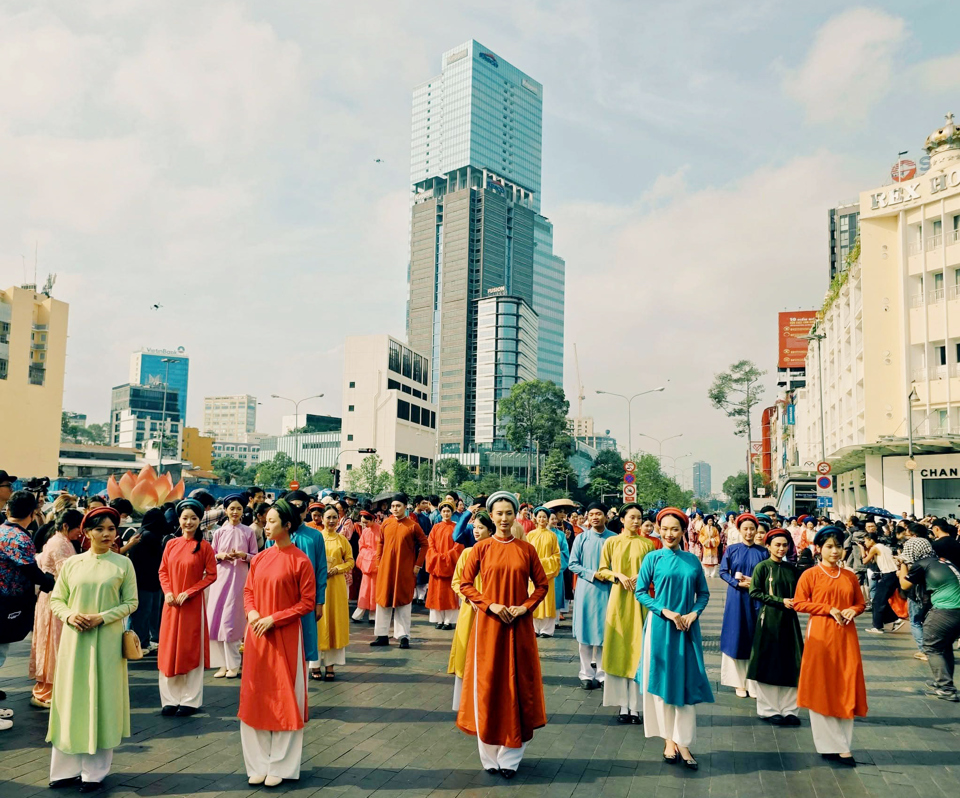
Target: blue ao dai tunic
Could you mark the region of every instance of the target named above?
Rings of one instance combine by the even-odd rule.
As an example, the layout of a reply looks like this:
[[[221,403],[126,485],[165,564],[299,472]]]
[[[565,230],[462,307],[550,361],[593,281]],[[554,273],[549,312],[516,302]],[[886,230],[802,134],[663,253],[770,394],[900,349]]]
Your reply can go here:
[[[650,658],[647,691],[674,707],[714,702],[704,664],[699,620],[687,632],[682,632],[661,614],[665,610],[686,614],[695,611],[701,615],[709,600],[709,590],[699,558],[688,552],[664,548],[648,553],[642,560],[636,586],[636,598],[648,611],[646,622],[650,629],[650,647],[643,653]],[[642,687],[642,662],[635,679]],[[655,588],[653,597],[648,593],[651,585]]]
[[[555,591],[556,607],[559,612],[566,609],[566,604],[564,584],[564,571],[568,570],[570,554],[569,547],[564,532],[558,528],[554,528],[553,531],[557,539],[561,554],[561,568],[559,573],[555,579]]]
[[[302,523],[299,528],[291,536],[292,543],[309,558],[314,570],[316,590],[315,604],[324,604],[327,580],[327,561],[326,548],[321,531]],[[319,647],[316,609],[315,605],[308,614],[300,617],[303,633],[303,651],[305,660],[312,662],[319,660]],[[273,541],[267,541],[266,546],[273,547]]]
[[[573,637],[582,645],[603,646],[606,612],[611,587],[610,583],[597,579],[596,574],[599,567],[603,546],[607,540],[617,536],[614,532],[606,529],[600,534],[590,528],[576,537],[570,555],[569,570],[577,576],[574,604],[573,629]]]
[[[749,660],[751,653],[760,604],[749,596],[749,588],[738,588],[735,574],[739,572],[749,579],[756,565],[769,556],[767,550],[762,546],[737,543],[727,548],[720,563],[719,575],[728,585],[722,625],[720,645],[722,653],[733,659]]]

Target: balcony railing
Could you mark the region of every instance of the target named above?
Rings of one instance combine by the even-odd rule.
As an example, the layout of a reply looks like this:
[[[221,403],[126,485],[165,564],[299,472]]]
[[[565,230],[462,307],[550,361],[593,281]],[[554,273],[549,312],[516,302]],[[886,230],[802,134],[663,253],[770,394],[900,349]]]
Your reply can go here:
[[[949,291],[948,296],[951,301],[960,298],[960,285],[955,285],[950,287]]]
[[[913,373],[913,380],[916,382],[922,382],[926,381],[927,377],[927,368],[921,368],[919,369],[915,369]]]
[[[939,288],[929,292],[929,303],[934,304],[944,301],[945,289],[943,288]]]
[[[918,294],[914,294],[911,298],[911,306],[915,308],[921,307],[925,304],[924,300],[925,298],[923,292]]]
[[[940,248],[943,244],[943,238],[942,234],[937,234],[932,236],[928,237],[927,242],[927,250],[934,250]]]
[[[923,250],[922,242],[916,241],[909,244],[908,248],[908,252],[911,256],[915,255],[920,254]]]
[[[951,232],[950,243],[956,243],[960,242],[960,229],[956,229]]]

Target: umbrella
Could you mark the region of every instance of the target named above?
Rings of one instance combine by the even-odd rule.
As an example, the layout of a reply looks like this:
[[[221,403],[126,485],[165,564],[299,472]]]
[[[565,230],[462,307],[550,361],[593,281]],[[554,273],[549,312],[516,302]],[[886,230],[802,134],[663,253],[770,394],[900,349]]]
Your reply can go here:
[[[565,498],[558,498],[545,503],[544,506],[549,509],[568,508],[574,508],[578,506],[573,500]]]
[[[858,509],[857,513],[877,516],[889,519],[896,519],[900,517],[882,508],[871,506],[866,506]]]
[[[311,486],[304,488],[304,492],[311,496],[319,493],[321,489],[319,485],[311,485]]]
[[[383,501],[389,500],[395,495],[395,491],[385,491],[373,497],[372,502],[377,503]]]

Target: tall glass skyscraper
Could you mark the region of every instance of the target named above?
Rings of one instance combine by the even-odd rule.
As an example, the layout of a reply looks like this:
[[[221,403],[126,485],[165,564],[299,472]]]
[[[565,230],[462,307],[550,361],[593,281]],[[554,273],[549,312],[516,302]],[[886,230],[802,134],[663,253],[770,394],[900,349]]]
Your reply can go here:
[[[535,375],[562,385],[564,261],[552,253],[552,224],[540,214],[542,123],[542,85],[478,42],[470,41],[443,54],[442,74],[414,89],[411,172],[412,196],[411,249],[407,319],[408,341],[413,348],[432,354],[434,400],[439,406],[439,431],[441,452],[464,452],[498,443],[489,440],[490,410],[485,400],[481,435],[477,434],[478,345],[477,304],[491,296],[519,298],[539,316]],[[495,396],[508,392],[515,369],[516,348],[495,346]],[[489,377],[490,353],[484,352],[484,385]]]
[[[181,421],[185,420],[187,400],[189,369],[189,359],[182,346],[175,350],[152,349],[146,348],[131,354],[130,385],[159,386],[166,382],[169,389],[177,391],[179,416]],[[173,361],[168,364],[165,360]]]

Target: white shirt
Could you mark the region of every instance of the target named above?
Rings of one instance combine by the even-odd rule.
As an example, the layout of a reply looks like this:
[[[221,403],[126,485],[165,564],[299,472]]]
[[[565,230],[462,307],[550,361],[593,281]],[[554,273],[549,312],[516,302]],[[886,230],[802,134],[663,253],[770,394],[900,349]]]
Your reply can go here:
[[[877,550],[876,561],[881,573],[888,573],[895,572],[897,568],[890,549],[887,545],[876,543],[873,548]]]

